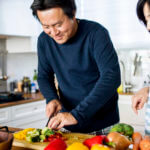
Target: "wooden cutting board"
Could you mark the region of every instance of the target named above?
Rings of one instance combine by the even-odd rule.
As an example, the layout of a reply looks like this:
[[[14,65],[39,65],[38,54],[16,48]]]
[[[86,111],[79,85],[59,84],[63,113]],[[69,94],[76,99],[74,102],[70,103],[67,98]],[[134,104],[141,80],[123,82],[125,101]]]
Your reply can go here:
[[[41,142],[31,143],[24,140],[22,140],[14,139],[13,144],[13,146],[19,147],[30,148],[30,149],[43,150],[49,143],[50,142],[45,142],[39,143]],[[72,144],[74,142],[83,142],[85,139],[93,137],[94,135],[83,134],[77,133],[63,133],[63,136],[67,138],[66,142],[68,146],[69,145]]]

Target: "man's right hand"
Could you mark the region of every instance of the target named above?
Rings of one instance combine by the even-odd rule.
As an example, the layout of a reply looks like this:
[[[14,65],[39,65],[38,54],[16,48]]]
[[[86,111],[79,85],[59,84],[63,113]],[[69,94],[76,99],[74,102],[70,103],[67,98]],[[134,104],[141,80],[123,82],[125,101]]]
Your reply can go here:
[[[132,95],[132,108],[135,113],[138,114],[138,110],[142,109],[144,105],[147,101],[148,97],[149,87],[144,87],[146,88],[143,88],[137,92],[133,97]]]
[[[46,113],[47,117],[51,117],[57,114],[62,108],[62,106],[59,100],[55,99],[53,100],[51,100],[46,106]]]

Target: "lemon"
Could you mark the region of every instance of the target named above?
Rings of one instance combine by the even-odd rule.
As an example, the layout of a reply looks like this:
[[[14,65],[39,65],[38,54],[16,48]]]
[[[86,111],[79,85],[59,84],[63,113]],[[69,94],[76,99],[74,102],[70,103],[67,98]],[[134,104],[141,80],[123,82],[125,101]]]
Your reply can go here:
[[[117,91],[118,93],[122,93],[123,92],[123,88],[122,84],[118,87]]]

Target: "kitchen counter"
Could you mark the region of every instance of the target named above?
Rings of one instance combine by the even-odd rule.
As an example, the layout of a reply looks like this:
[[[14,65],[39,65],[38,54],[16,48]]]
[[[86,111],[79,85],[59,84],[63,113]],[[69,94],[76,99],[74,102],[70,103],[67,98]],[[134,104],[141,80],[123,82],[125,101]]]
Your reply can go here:
[[[21,100],[12,102],[8,102],[6,103],[0,104],[0,108],[8,107],[11,106],[15,106],[16,105],[28,103],[36,101],[44,100],[44,98],[40,92],[32,94],[24,94],[24,96],[25,100]],[[119,95],[134,95],[134,93],[133,92],[127,93],[120,92]]]
[[[32,94],[24,94],[24,98],[26,98],[24,100],[20,100],[12,102],[8,102],[6,103],[0,104],[0,108],[2,108],[16,105],[28,103],[36,101],[44,100],[44,98],[40,92]]]

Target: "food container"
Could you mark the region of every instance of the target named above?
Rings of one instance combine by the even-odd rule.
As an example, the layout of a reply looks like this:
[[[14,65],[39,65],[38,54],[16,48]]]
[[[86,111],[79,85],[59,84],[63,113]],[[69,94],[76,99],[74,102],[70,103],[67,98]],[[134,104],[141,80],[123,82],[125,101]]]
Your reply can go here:
[[[5,127],[1,127],[0,129],[4,129],[3,128],[6,130],[0,130],[0,150],[10,150],[12,146],[13,139],[13,135],[14,134],[10,133],[9,134],[8,127],[4,126]]]

